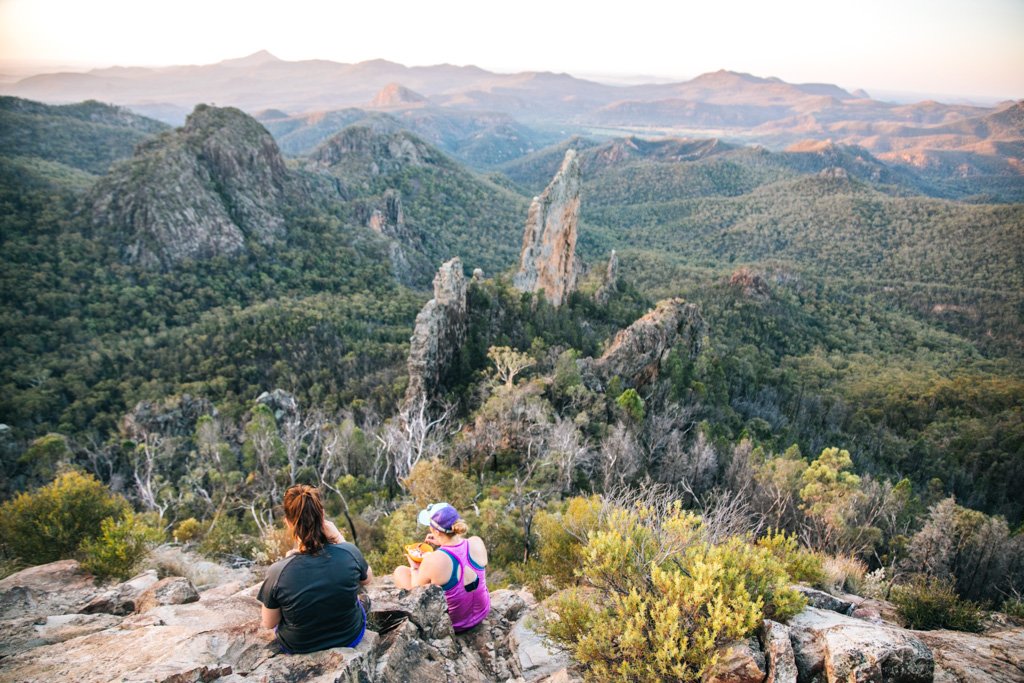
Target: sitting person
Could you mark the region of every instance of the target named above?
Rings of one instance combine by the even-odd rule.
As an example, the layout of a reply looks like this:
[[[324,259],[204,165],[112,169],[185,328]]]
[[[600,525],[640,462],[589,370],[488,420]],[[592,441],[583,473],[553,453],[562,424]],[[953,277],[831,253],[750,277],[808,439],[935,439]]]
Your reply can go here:
[[[420,564],[409,559],[409,566],[396,567],[393,580],[399,588],[410,589],[417,586],[432,584],[440,585],[444,589],[450,617],[456,633],[468,630],[483,621],[490,609],[490,599],[486,584],[487,551],[483,541],[477,536],[463,538],[469,529],[454,507],[446,503],[434,503],[419,513],[418,522],[430,528],[424,541],[438,547],[437,551],[424,554]]]
[[[284,497],[285,524],[295,538],[297,547],[271,566],[257,597],[261,604],[261,626],[275,629],[276,637],[285,653],[302,653],[337,647],[356,647],[366,631],[366,612],[356,595],[359,588],[372,580],[372,571],[356,546],[345,541],[335,525],[326,519],[318,490],[308,485],[297,485],[288,489]]]

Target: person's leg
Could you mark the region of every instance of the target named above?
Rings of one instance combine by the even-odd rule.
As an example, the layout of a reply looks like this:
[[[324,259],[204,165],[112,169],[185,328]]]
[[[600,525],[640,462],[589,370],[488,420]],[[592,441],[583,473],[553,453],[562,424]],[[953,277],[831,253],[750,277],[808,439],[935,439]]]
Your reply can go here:
[[[394,570],[393,577],[395,585],[400,588],[408,590],[412,588],[411,569],[407,566],[399,566]]]

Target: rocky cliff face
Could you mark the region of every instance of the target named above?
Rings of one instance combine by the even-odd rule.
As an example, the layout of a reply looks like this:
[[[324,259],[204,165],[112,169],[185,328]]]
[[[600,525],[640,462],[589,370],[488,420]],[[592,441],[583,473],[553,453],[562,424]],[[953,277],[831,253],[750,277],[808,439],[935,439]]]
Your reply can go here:
[[[705,326],[697,306],[678,298],[660,301],[654,309],[617,334],[603,355],[596,359],[582,359],[578,362],[585,381],[594,388],[601,388],[612,378],[617,376],[628,386],[635,387],[645,385],[657,378],[662,363],[673,348],[681,343],[692,358],[699,352]]]
[[[89,198],[95,232],[121,243],[123,260],[152,268],[169,268],[186,259],[202,259],[242,252],[248,240],[266,244],[285,235],[281,204],[289,174],[273,138],[259,123],[239,110],[198,105],[184,126],[139,147],[134,158],[119,166],[99,182]]]
[[[540,196],[534,198],[530,207],[522,243],[520,268],[514,279],[514,285],[523,292],[542,292],[553,306],[561,306],[576,287],[582,266],[575,253],[580,205],[581,174],[575,150],[570,149],[566,152],[562,165],[552,181]]]
[[[392,274],[396,280],[408,286],[422,286],[429,281],[431,269],[425,253],[422,236],[406,223],[400,192],[394,189],[387,189],[382,196],[357,204],[356,208],[357,220],[389,241],[389,256]]]
[[[405,398],[405,405],[417,407],[436,396],[465,339],[468,315],[466,291],[467,287],[461,260],[456,257],[442,265],[434,279],[434,298],[427,302],[416,318],[414,331],[410,341],[408,365],[410,379]]]

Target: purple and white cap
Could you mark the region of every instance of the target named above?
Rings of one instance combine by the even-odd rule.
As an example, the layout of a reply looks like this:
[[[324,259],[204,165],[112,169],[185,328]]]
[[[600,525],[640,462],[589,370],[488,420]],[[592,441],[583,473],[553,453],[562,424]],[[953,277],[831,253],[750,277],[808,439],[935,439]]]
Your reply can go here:
[[[456,509],[448,503],[441,502],[431,504],[425,509],[420,511],[417,518],[418,523],[425,526],[429,526],[445,534],[451,534],[453,530],[452,528],[455,523],[460,517]]]

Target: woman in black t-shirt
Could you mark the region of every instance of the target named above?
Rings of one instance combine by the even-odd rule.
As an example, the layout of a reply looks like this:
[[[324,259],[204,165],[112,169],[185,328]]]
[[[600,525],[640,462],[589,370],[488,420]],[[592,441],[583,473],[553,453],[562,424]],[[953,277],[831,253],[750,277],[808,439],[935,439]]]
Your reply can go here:
[[[257,598],[263,604],[261,622],[263,628],[273,628],[283,651],[287,653],[304,653],[336,647],[355,647],[362,639],[366,626],[366,613],[356,596],[359,587],[372,581],[372,572],[358,548],[344,539],[334,524],[326,520],[318,490],[312,486],[300,485],[289,488],[284,497],[285,524],[296,539],[296,548],[270,568]]]

